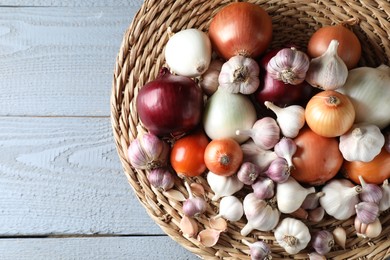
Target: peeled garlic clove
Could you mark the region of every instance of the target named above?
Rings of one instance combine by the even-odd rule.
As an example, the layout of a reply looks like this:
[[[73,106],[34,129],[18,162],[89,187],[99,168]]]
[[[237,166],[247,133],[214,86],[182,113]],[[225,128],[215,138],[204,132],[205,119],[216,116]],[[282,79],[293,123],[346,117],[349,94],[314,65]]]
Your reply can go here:
[[[211,229],[214,229],[219,231],[224,232],[227,230],[227,221],[225,219],[216,216],[216,217],[209,219],[209,224]]]
[[[346,248],[346,231],[343,227],[339,226],[340,227],[337,227],[332,231],[335,243],[344,249]]]
[[[242,240],[243,244],[247,245],[250,249],[251,260],[261,260],[272,259],[271,255],[270,257],[271,251],[271,250],[268,244],[263,241],[257,241],[253,243],[248,242],[248,241],[244,239]]]
[[[244,213],[243,208],[243,206],[240,200],[234,196],[226,196],[228,197],[223,197],[220,202],[219,209],[219,213],[216,217],[222,217],[226,219],[227,220],[234,222],[240,220]]]
[[[372,202],[361,202],[355,205],[355,206],[357,217],[362,223],[369,224],[373,222],[377,219],[379,212],[379,208],[377,204]]]
[[[197,239],[203,246],[208,247],[212,247],[216,245],[219,239],[220,235],[221,232],[217,230],[207,228],[199,232]]]
[[[317,253],[322,255],[327,254],[331,250],[334,245],[334,241],[333,234],[330,232],[326,230],[322,230],[315,232],[312,237],[312,241],[311,243],[313,248],[315,249]]]
[[[183,215],[179,225],[180,229],[182,232],[184,236],[189,237],[196,237],[196,236],[198,232],[198,225],[196,221],[192,218],[189,217],[185,215]]]

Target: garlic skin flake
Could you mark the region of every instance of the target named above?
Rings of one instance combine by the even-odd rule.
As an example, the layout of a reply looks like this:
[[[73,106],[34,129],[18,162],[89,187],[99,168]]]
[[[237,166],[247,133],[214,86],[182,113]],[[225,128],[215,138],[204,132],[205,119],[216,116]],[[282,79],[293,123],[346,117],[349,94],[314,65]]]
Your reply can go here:
[[[311,236],[308,227],[301,221],[293,218],[287,217],[281,221],[276,229],[275,228],[274,235],[276,240],[280,246],[284,248],[287,253],[292,254],[296,254],[305,248],[311,240]]]
[[[283,213],[291,213],[299,209],[308,194],[316,192],[314,187],[306,188],[299,184],[294,178],[290,176],[287,181],[277,184],[276,195],[278,209]]]
[[[211,189],[214,193],[215,194],[212,198],[213,201],[216,201],[222,197],[228,196],[232,195],[243,188],[244,184],[238,178],[236,174],[227,177],[225,176],[220,176],[216,174],[209,171],[207,175],[207,181]]]
[[[367,124],[362,123],[358,124],[354,124],[350,130],[346,133],[340,136],[339,149],[343,156],[345,160],[350,161],[357,161],[368,162],[374,159],[380,152],[385,143],[385,138],[378,126],[371,124]]]
[[[325,90],[334,90],[342,87],[345,83],[347,79],[348,75],[348,69],[344,61],[338,56],[337,51],[339,44],[338,40],[332,40],[329,45],[327,51],[317,58],[313,58],[310,62],[309,68],[306,74],[306,81],[311,85],[318,88]]]
[[[251,58],[239,55],[231,57],[227,62],[223,64],[218,80],[220,86],[218,87],[231,93],[241,93],[246,95],[254,93],[260,85],[260,81],[259,76],[260,70],[259,66],[255,60]]]
[[[355,205],[359,203],[359,194],[362,190],[361,185],[355,185],[350,181],[346,179],[333,179],[326,184],[322,189],[322,191],[324,194],[319,200],[321,206],[323,207],[327,214],[339,220],[345,220],[349,218],[355,214]]]

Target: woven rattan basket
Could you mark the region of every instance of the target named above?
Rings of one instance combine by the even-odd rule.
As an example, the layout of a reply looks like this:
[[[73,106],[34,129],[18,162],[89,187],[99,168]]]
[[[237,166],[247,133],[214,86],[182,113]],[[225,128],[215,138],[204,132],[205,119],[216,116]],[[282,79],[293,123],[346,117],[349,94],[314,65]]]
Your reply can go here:
[[[111,115],[113,131],[118,153],[126,175],[137,196],[149,215],[162,229],[167,234],[185,248],[204,259],[250,259],[248,247],[241,242],[240,230],[245,225],[245,219],[235,223],[229,223],[228,231],[222,234],[218,243],[213,248],[205,248],[194,238],[188,239],[182,236],[178,226],[182,215],[182,203],[166,193],[160,192],[149,185],[145,172],[132,168],[127,159],[127,149],[131,141],[136,137],[140,125],[134,101],[139,89],[146,83],[156,77],[160,69],[164,64],[164,48],[168,38],[167,27],[171,27],[173,32],[188,28],[198,28],[207,32],[210,20],[219,9],[233,1],[225,0],[146,0],[126,32],[116,62],[111,100]],[[390,39],[388,33],[390,29],[390,2],[385,0],[363,0],[357,1],[325,0],[309,1],[287,0],[256,0],[250,1],[263,7],[273,19],[273,35],[272,48],[291,41],[304,49],[310,36],[317,29],[325,25],[330,25],[356,17],[360,22],[352,28],[361,41],[364,55],[359,65],[376,66],[382,63],[389,64],[390,50]],[[353,225],[353,219],[339,221],[329,218],[316,225],[311,225],[311,229],[332,228],[341,225],[347,230],[346,250],[336,246],[326,256],[330,259],[384,259],[390,256],[390,218],[387,211],[379,217],[384,228],[381,236],[374,239],[365,239],[357,237]],[[275,241],[272,233],[260,232],[252,232],[246,239],[250,241],[263,238],[271,246],[273,259],[289,258],[294,259],[308,259],[308,249],[293,256],[287,254]],[[211,206],[199,221],[201,230],[209,217],[217,214],[218,207],[209,200]],[[190,180],[204,185],[208,198],[212,197],[212,193],[203,177],[197,177]],[[173,189],[187,196],[182,180],[178,179]]]

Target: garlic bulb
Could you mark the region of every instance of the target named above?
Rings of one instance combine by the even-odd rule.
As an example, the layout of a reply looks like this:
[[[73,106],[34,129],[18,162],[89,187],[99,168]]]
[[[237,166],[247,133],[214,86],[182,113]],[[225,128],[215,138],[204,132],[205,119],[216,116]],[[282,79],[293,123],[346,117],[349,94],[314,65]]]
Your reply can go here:
[[[296,254],[305,248],[311,240],[311,236],[308,227],[301,221],[293,218],[287,217],[281,221],[275,230],[274,233],[275,238],[279,245],[284,248],[287,253],[292,254]]]
[[[250,162],[260,167],[260,171],[265,171],[275,159],[279,158],[278,157],[274,151],[270,150],[265,150],[256,145],[253,141],[254,140],[249,140],[249,141],[241,145],[241,147],[244,156],[243,159],[244,162]]]
[[[263,117],[255,122],[251,129],[236,130],[236,135],[242,135],[251,137],[255,144],[261,148],[267,150],[273,148],[280,138],[280,129],[277,123],[274,118],[268,117]]]
[[[223,197],[232,195],[243,188],[244,184],[238,179],[236,174],[232,175],[228,177],[222,176],[220,176],[209,171],[207,175],[207,181],[211,189],[215,194],[212,198],[213,202]]]
[[[273,258],[270,256],[271,252],[271,250],[268,244],[263,241],[257,241],[253,243],[251,243],[248,241],[244,239],[241,241],[250,248],[250,252],[251,260],[269,260]]]
[[[309,68],[306,74],[306,81],[311,85],[318,88],[325,90],[334,90],[339,88],[343,86],[347,80],[348,74],[348,69],[344,61],[338,56],[337,51],[339,44],[338,40],[332,40],[329,45],[327,51],[320,56],[312,59],[310,62]]]
[[[214,93],[215,93],[218,88],[219,84],[218,80],[219,76],[223,63],[221,60],[215,59],[216,60],[212,60],[208,68],[201,76],[199,80],[199,84],[203,91],[206,95],[210,96]]]
[[[184,182],[186,188],[189,196],[183,203],[183,208],[182,206],[183,212],[184,214],[189,217],[198,217],[206,211],[207,204],[203,197],[194,197],[190,186],[187,182]]]
[[[374,184],[366,183],[363,177],[362,176],[358,176],[362,188],[362,192],[359,194],[359,198],[364,202],[372,202],[378,204],[379,204],[383,196],[383,192],[381,187],[378,185]]]
[[[136,139],[131,142],[128,148],[128,158],[132,166],[137,169],[143,169],[150,170],[161,167],[161,166],[165,166],[168,160],[169,152],[170,149],[167,143],[158,138],[156,135],[148,133],[144,133],[138,135]]]
[[[379,214],[379,207],[376,203],[372,202],[361,202],[355,205],[356,212],[356,216],[362,223],[369,224],[375,221]]]
[[[259,86],[260,83],[259,76],[260,69],[256,61],[251,58],[238,55],[232,57],[226,62],[222,66],[218,81],[219,83],[219,88],[223,89],[231,93],[251,94],[255,92]]]
[[[275,185],[273,181],[269,178],[265,177],[258,177],[258,178],[252,185],[253,192],[258,199],[271,199],[273,196],[274,198],[275,190]]]
[[[265,101],[265,106],[270,109],[276,114],[277,118],[277,122],[284,137],[295,138],[298,134],[300,129],[304,126],[305,122],[305,110],[302,106],[296,105],[292,105],[282,108],[268,101]]]
[[[326,230],[322,230],[315,232],[312,236],[312,243],[311,241],[312,246],[316,251],[318,253],[322,255],[328,254],[327,253],[331,250],[335,243],[334,238],[332,233]]]
[[[222,198],[219,205],[219,214],[214,218],[218,218],[221,217],[232,222],[240,220],[243,215],[243,206],[241,202],[237,197],[233,196],[228,196]]]
[[[268,73],[270,73],[271,77],[277,80],[283,81],[285,83],[295,85],[302,83],[305,79],[306,73],[309,67],[310,62],[309,58],[306,53],[300,51],[293,47],[289,48],[285,48],[279,51],[275,56],[271,58],[267,65],[266,69]]]
[[[284,158],[279,157],[272,161],[270,165],[266,171],[263,173],[275,182],[280,183],[287,181],[290,175],[290,169],[287,162]]]
[[[147,178],[149,182],[151,185],[159,190],[166,191],[170,189],[174,186],[174,180],[175,180],[174,176],[169,170],[164,167],[162,168],[157,168],[152,170],[148,173]]]
[[[287,181],[277,184],[276,194],[277,202],[278,209],[283,213],[291,213],[297,210],[302,204],[308,194],[316,192],[314,187],[306,188],[300,185],[293,177],[289,177]]]
[[[371,124],[366,124],[362,123],[353,125],[351,129],[346,133],[340,136],[339,148],[344,158],[348,161],[357,161],[368,162],[372,160],[380,153],[383,146],[385,142],[384,136],[378,126]]]
[[[361,186],[358,185],[356,186],[350,181],[346,179],[334,179],[325,184],[321,191],[325,193],[319,200],[320,204],[328,214],[339,220],[345,220],[354,215],[355,213],[355,206],[359,201],[359,194],[362,190]]]
[[[250,193],[245,196],[243,203],[244,213],[248,221],[241,231],[241,235],[246,236],[254,229],[261,231],[269,231],[275,228],[279,221],[280,213],[274,204],[273,199],[269,200],[270,201],[260,200],[256,197],[254,193]]]
[[[190,28],[178,32],[169,38],[165,48],[165,59],[170,69],[177,74],[188,77],[195,77],[204,73],[208,68],[211,61],[212,48],[210,40],[207,34],[198,29]]]
[[[382,187],[383,194],[382,198],[379,203],[379,207],[380,211],[384,211],[390,208],[390,186],[388,182],[388,179],[385,179],[383,183],[381,189]]]

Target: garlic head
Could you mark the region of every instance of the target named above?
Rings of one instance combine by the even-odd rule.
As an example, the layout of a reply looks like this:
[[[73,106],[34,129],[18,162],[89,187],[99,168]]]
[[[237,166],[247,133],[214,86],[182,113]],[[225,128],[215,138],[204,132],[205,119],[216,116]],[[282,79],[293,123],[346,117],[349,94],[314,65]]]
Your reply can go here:
[[[276,229],[275,228],[274,235],[276,240],[280,246],[284,248],[287,253],[292,254],[296,254],[305,248],[311,240],[311,236],[308,227],[301,221],[293,218],[287,217],[281,221]]]

